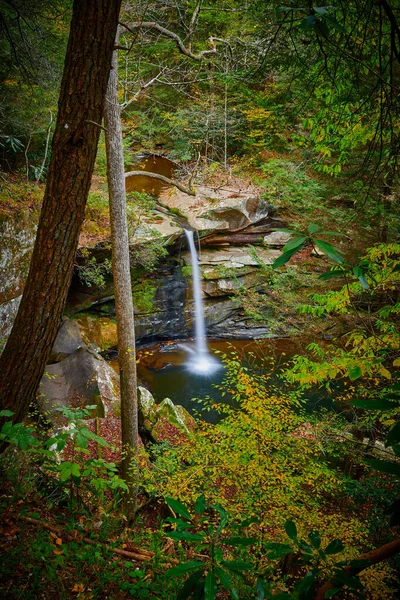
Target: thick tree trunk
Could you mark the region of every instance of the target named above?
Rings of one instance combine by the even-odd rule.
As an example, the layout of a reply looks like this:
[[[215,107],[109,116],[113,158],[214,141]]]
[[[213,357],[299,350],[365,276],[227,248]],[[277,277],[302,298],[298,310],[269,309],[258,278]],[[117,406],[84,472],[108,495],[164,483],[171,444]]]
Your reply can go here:
[[[106,91],[121,0],[74,0],[72,21],[60,94],[58,116],[52,146],[52,153],[40,221],[28,276],[16,321],[0,361],[0,406],[14,411],[14,420],[21,421],[35,395],[58,330],[69,286],[77,244],[95,160]]]
[[[128,521],[132,520],[136,511],[138,477],[137,468],[138,424],[138,411],[136,365],[134,321],[134,312],[130,271],[128,227],[126,212],[126,199],[121,118],[121,109],[118,102],[118,57],[116,49],[113,56],[104,112],[106,132],[107,171],[109,198],[112,250],[112,265],[118,336],[118,351],[121,387],[121,409],[122,441],[124,453],[123,464],[123,477],[129,488],[125,510]]]

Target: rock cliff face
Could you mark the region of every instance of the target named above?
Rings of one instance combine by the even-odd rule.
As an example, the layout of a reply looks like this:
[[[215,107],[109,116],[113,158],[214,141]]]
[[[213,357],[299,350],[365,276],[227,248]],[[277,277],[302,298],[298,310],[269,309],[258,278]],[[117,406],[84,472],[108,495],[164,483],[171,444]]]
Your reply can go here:
[[[136,316],[136,335],[138,343],[189,337],[193,334],[192,319],[193,310],[190,275],[190,256],[186,250],[182,227],[190,227],[199,231],[201,236],[200,264],[202,273],[206,323],[209,335],[221,337],[252,337],[269,333],[266,327],[257,327],[241,311],[238,297],[243,289],[254,290],[260,266],[272,264],[287,240],[287,235],[271,230],[281,224],[274,208],[260,198],[259,190],[252,185],[240,190],[239,185],[229,184],[223,187],[215,188],[203,186],[197,188],[197,196],[191,197],[175,189],[160,191],[160,202],[167,212],[161,219],[145,228],[145,239],[138,236],[131,240],[132,246],[144,244],[152,227],[158,236],[162,235],[171,257],[159,265],[155,273],[134,275],[133,292]],[[20,218],[4,220],[0,225],[3,237],[0,262],[0,339],[8,335],[15,317],[28,268],[30,252],[34,241],[35,223],[25,215]],[[90,312],[85,324],[87,338],[94,341],[100,350],[116,346],[116,328],[112,320],[115,315],[112,280],[103,289],[86,287],[76,281],[69,297],[66,314],[73,315],[85,310]],[[90,251],[101,261],[110,251],[101,247]],[[100,322],[105,316],[111,319],[107,324]],[[172,213],[181,215],[175,220]],[[252,247],[257,244],[257,251]]]
[[[38,216],[35,212],[26,211],[12,216],[0,216],[0,339],[8,336],[17,312],[26,277],[28,273],[30,258],[35,238]]]

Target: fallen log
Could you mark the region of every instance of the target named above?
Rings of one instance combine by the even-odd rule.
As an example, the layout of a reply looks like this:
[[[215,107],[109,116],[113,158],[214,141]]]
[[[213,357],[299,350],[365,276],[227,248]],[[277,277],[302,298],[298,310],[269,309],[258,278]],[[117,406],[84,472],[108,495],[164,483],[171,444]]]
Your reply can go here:
[[[155,556],[154,552],[143,549],[138,549],[135,551],[130,551],[111,547],[104,543],[99,542],[86,537],[82,536],[77,533],[72,533],[66,532],[57,527],[46,522],[38,519],[23,515],[18,515],[18,518],[22,519],[28,522],[42,527],[56,534],[61,539],[64,537],[75,540],[81,541],[91,545],[96,545],[105,546],[108,550],[118,555],[141,562],[150,560]],[[170,557],[169,560],[171,562]]]
[[[360,572],[373,565],[381,562],[399,553],[400,551],[400,538],[397,539],[382,546],[365,553],[358,557],[357,561],[365,562],[365,566],[352,566],[350,565],[343,568],[344,573],[349,576],[354,576],[360,573]],[[334,583],[335,579],[334,577],[327,581],[317,589],[314,596],[314,600],[325,600],[327,592],[335,588],[340,588],[343,584],[338,584]]]

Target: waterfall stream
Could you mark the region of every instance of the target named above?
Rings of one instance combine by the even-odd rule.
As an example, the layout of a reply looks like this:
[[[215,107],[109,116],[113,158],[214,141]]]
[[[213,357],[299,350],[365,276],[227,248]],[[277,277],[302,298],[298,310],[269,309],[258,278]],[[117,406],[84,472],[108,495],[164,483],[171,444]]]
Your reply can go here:
[[[187,368],[194,373],[208,375],[221,367],[219,361],[209,352],[206,339],[206,332],[203,301],[202,296],[200,268],[194,240],[194,235],[193,231],[185,230],[185,232],[188,242],[191,255],[192,271],[193,296],[195,308],[195,349],[185,348],[190,352],[190,356],[187,362]]]

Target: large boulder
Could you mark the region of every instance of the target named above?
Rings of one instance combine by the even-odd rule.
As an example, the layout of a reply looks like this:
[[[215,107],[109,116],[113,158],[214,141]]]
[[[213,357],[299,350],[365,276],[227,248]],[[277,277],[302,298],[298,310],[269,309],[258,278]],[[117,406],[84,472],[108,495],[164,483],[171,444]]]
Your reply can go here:
[[[49,364],[59,362],[63,360],[68,356],[76,352],[77,350],[86,346],[82,339],[80,330],[77,323],[67,318],[64,318],[60,329],[58,333],[48,361]]]
[[[212,229],[223,230],[234,232],[241,230],[250,225],[267,218],[272,210],[272,207],[261,198],[257,197],[235,197],[231,198],[226,198],[219,202],[219,206],[212,208],[197,217],[200,222],[205,219],[214,223]],[[208,225],[207,229],[211,228]]]
[[[13,326],[14,321],[18,311],[19,306],[22,296],[19,296],[15,298],[1,304],[0,305],[0,341],[8,337],[10,333]]]
[[[86,344],[95,346],[101,351],[116,347],[118,343],[117,326],[115,319],[104,315],[90,315],[83,315],[75,320],[75,324],[82,338]]]
[[[139,423],[149,434],[152,439],[157,443],[167,440],[176,443],[182,443],[186,441],[195,428],[195,422],[193,418],[183,406],[175,405],[169,398],[165,398],[158,406],[150,392],[142,387],[138,387],[139,416]]]
[[[109,364],[97,353],[87,348],[80,348],[60,362],[48,366],[40,384],[37,400],[39,408],[52,422],[58,424],[63,422],[58,409],[64,406],[73,408],[96,405],[95,416],[105,417],[109,414],[120,414],[119,377]]]
[[[190,196],[175,188],[161,192],[159,201],[171,211],[178,212],[185,219],[193,229],[201,231],[238,231],[267,219],[274,211],[273,207],[260,197],[262,190],[253,186],[247,186],[241,190],[239,185],[233,183],[227,187],[197,186],[195,198]]]

